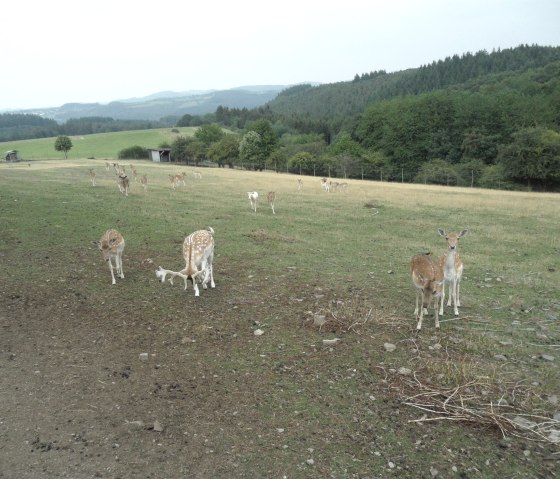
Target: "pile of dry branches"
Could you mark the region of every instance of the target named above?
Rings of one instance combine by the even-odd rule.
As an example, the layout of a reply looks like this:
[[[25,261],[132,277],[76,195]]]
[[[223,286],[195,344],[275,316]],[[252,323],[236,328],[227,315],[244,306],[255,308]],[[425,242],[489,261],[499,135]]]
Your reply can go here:
[[[504,438],[510,435],[530,440],[556,445],[560,448],[560,421],[541,415],[521,413],[506,403],[499,400],[494,403],[483,398],[479,391],[487,385],[474,380],[462,385],[450,388],[443,388],[421,383],[416,376],[404,379],[403,383],[408,391],[416,391],[415,395],[408,395],[402,392],[402,398],[405,404],[421,410],[425,413],[422,417],[411,422],[423,423],[433,421],[449,421],[466,422],[499,429]]]

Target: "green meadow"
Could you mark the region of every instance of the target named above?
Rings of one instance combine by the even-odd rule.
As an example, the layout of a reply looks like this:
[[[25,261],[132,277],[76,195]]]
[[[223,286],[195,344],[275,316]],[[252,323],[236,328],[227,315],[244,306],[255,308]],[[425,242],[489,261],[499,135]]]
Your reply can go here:
[[[347,190],[325,194],[317,177],[303,177],[303,191],[297,191],[297,176],[292,175],[133,161],[138,173],[148,175],[148,191],[132,180],[128,198],[119,193],[114,172],[105,168],[105,158],[115,158],[117,150],[134,144],[149,147],[171,139],[169,131],[76,137],[69,158],[0,165],[0,253],[5,273],[0,280],[2,294],[0,382],[10,386],[2,395],[3,406],[0,456],[12,477],[63,477],[204,477],[338,478],[435,477],[493,478],[555,477],[560,453],[552,431],[560,430],[558,418],[560,319],[560,195],[348,180]],[[458,319],[447,305],[438,331],[430,314],[417,332],[414,311],[415,291],[408,271],[411,257],[420,252],[445,253],[445,242],[436,229],[470,230],[458,247],[465,266]],[[215,231],[214,277],[217,285],[195,298],[191,285],[159,283],[154,273],[158,265],[177,271],[184,266],[181,249],[185,235],[210,225]],[[125,236],[124,278],[112,287],[108,268],[91,242],[109,228],[116,228]],[[47,140],[7,144],[21,151],[24,159],[59,158]],[[186,185],[172,189],[168,175],[186,172]],[[261,197],[256,213],[251,210],[246,192],[257,190]],[[266,203],[266,192],[276,191],[276,215]],[[95,170],[97,187],[91,186],[88,169]]]
[[[171,144],[179,136],[192,136],[196,128],[192,127],[183,127],[181,128],[169,128],[131,131],[70,136],[73,146],[68,153],[68,159],[91,158],[116,159],[120,150],[136,145],[146,148],[156,148],[163,143]],[[0,151],[18,150],[23,160],[54,159],[64,159],[64,153],[55,150],[54,146],[56,138],[42,138],[44,139],[24,140],[0,143]]]

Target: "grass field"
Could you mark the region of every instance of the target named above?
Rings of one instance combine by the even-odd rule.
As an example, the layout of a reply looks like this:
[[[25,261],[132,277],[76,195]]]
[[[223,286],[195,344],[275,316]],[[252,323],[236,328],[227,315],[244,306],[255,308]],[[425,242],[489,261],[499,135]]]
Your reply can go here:
[[[103,160],[67,159],[0,166],[0,254],[2,259],[0,335],[1,367],[0,457],[6,477],[149,477],[384,478],[388,477],[535,478],[558,477],[560,453],[553,431],[559,430],[560,298],[560,195],[354,181],[345,192],[323,193],[318,178],[304,177],[304,190],[297,193],[297,176],[224,169],[200,169],[203,178],[194,180],[192,167],[135,161],[138,174],[148,174],[148,192],[132,181],[129,197],[120,196],[113,171],[105,171]],[[458,246],[465,265],[460,318],[447,306],[439,331],[430,316],[418,333],[413,313],[415,294],[409,272],[410,257],[421,251],[443,254],[446,244],[436,230],[471,231]],[[180,284],[159,284],[154,272],[158,265],[178,271],[184,264],[180,251],[185,235],[211,225],[215,231],[214,289],[201,291],[200,298]],[[124,279],[112,286],[107,266],[92,243],[108,228],[118,228],[125,238]],[[276,190],[276,214],[262,201],[253,214],[245,192]],[[172,191],[167,175],[187,171],[187,184]],[[88,167],[97,171],[97,187],[90,186]]]
[[[68,153],[68,159],[92,158],[105,159],[117,159],[120,150],[138,145],[147,148],[156,148],[164,142],[170,144],[179,136],[192,136],[197,128],[192,127],[173,128],[180,133],[173,132],[172,128],[154,129],[84,135],[70,136],[73,146]],[[64,159],[64,153],[55,150],[54,146],[56,138],[42,138],[42,139],[0,142],[0,151],[18,150],[23,160],[54,159]]]

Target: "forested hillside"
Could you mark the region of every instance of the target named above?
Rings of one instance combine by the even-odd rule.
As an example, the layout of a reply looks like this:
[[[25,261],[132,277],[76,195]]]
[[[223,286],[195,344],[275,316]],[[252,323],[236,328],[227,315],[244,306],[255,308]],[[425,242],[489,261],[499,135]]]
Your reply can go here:
[[[346,118],[360,113],[370,105],[380,101],[402,96],[416,95],[463,84],[471,80],[483,78],[492,74],[522,72],[532,68],[542,67],[554,61],[560,61],[560,47],[521,46],[514,49],[497,50],[491,53],[481,51],[475,54],[467,53],[461,56],[457,55],[414,69],[392,73],[381,71],[359,74],[351,81],[317,86],[305,85],[296,86],[283,91],[267,105],[275,112],[285,115],[307,116],[318,119],[327,119]]]

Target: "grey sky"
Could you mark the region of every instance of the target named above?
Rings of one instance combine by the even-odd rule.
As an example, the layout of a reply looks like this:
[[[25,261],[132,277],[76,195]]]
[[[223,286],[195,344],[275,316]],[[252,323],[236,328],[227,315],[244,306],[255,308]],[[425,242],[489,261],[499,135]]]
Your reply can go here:
[[[246,85],[287,85],[310,81],[329,83],[352,80],[354,75],[382,69],[389,72],[412,68],[456,54],[514,47],[524,43],[560,47],[560,0],[344,0],[330,1],[284,0],[277,3],[247,0],[202,2],[162,0],[148,3],[126,0],[98,0],[92,3],[69,0],[21,0],[4,4],[0,39],[3,67],[0,83],[0,110],[55,106],[71,102],[103,102],[147,95],[164,90],[182,91],[231,88]]]

